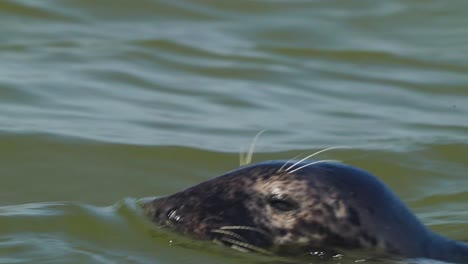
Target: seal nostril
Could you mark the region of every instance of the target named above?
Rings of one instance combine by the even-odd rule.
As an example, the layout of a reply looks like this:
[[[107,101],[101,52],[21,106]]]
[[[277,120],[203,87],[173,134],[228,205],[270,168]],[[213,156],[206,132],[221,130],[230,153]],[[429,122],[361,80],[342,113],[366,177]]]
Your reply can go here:
[[[159,201],[156,203],[154,203],[152,213],[153,211],[153,217],[158,221],[164,221],[168,220],[173,221],[179,221],[181,217],[179,215],[179,208],[175,206],[171,203],[170,204],[165,201]]]
[[[183,218],[178,214],[177,209],[178,208],[174,207],[168,210],[166,215],[168,219],[172,221],[178,222]]]

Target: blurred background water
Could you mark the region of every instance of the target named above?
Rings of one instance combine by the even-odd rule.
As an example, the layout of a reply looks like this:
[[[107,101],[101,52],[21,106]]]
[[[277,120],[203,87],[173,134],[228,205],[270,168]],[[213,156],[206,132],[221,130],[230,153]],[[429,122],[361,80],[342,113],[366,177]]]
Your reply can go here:
[[[461,0],[442,1],[426,0],[349,1],[345,0],[247,0],[225,1],[195,0],[102,0],[0,0],[0,263],[257,263],[271,263],[271,259],[251,254],[242,254],[153,229],[136,205],[139,198],[168,194],[238,167],[238,152],[247,146],[257,132],[267,130],[260,138],[254,160],[287,159],[327,147],[346,145],[352,148],[325,153],[320,158],[339,159],[370,171],[389,184],[429,227],[452,238],[468,240],[468,158],[468,2]],[[350,263],[366,257],[350,254],[335,262]]]

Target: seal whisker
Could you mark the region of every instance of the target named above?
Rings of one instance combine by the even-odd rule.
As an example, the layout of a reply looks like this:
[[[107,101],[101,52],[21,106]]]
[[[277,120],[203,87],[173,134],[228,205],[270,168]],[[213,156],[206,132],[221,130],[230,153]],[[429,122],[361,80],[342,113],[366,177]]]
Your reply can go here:
[[[320,163],[335,162],[341,163],[341,161],[339,160],[319,160],[321,161],[316,161],[308,163],[304,165],[294,169],[288,172],[288,174],[291,174],[304,168],[312,165]]]
[[[288,163],[294,160],[295,160],[300,157],[304,155],[304,153],[303,153],[301,154],[300,154],[294,157],[286,162],[279,168],[277,172],[281,172]]]
[[[243,149],[241,146],[239,154],[239,160],[240,166],[244,166],[248,164],[245,164],[245,157],[244,159],[245,154]]]
[[[245,159],[241,160],[241,166],[247,165],[251,163],[256,143],[260,135],[264,133],[267,130],[260,130],[262,131],[258,132],[252,141],[249,147],[248,151],[243,158]]]
[[[285,169],[285,171],[289,171],[290,170],[302,162],[314,156],[329,150],[343,148],[349,148],[345,146],[334,146],[336,147],[331,147],[324,149],[323,149],[312,154],[307,156],[304,158],[298,161],[289,167]]]
[[[224,226],[219,228],[219,229],[224,230],[243,230],[254,231],[262,234],[266,236],[271,236],[268,233],[260,229],[254,227],[246,226]]]
[[[238,239],[244,242],[247,242],[247,240],[243,237],[236,233],[227,230],[215,229],[214,229],[209,232],[220,234],[227,235]]]
[[[231,244],[231,248],[241,251],[248,251],[248,250],[260,253],[267,255],[274,255],[273,253],[267,250],[253,245],[248,243],[225,237],[221,237],[219,241]]]

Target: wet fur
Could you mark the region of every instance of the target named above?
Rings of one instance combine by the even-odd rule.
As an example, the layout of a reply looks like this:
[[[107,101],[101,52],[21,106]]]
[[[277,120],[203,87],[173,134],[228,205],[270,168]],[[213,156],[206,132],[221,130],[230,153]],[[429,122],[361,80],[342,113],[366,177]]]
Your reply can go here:
[[[448,240],[428,230],[387,186],[371,174],[355,167],[329,161],[313,162],[300,160],[298,161],[274,161],[258,163],[243,167],[170,196],[155,199],[144,206],[149,217],[157,224],[202,239],[207,239],[242,250],[287,255],[319,251],[329,254],[334,254],[341,249],[369,249],[385,253],[411,257],[423,257],[468,264],[468,248],[464,243]],[[283,202],[282,206],[294,210],[284,211],[274,207]]]

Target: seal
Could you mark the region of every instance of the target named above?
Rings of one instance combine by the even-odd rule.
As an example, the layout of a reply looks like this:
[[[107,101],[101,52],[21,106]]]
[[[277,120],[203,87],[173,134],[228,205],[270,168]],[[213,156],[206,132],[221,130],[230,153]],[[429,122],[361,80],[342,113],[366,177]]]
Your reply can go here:
[[[457,263],[468,263],[468,245],[462,242],[451,240],[433,232],[423,225],[401,200],[381,181],[370,173],[355,167],[332,161],[282,161],[278,160],[247,165],[169,196],[158,198],[144,204],[146,214],[157,224],[200,239],[206,239],[241,250],[289,256],[319,252],[321,256],[331,256],[342,250],[363,249],[380,254],[413,258],[428,258]]]

